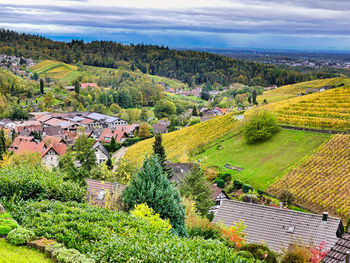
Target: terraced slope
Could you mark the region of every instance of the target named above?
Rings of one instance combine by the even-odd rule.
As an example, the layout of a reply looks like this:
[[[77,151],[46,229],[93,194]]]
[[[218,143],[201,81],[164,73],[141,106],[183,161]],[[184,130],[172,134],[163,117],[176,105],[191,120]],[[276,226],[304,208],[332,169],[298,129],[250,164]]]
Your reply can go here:
[[[327,211],[346,219],[350,216],[350,135],[335,135],[330,141],[319,147],[315,154],[304,160],[300,164],[279,180],[274,183],[267,191],[279,196],[283,189],[291,191],[294,195],[297,203],[303,206],[319,212]]]
[[[75,75],[78,69],[78,67],[73,65],[66,64],[62,62],[51,60],[44,60],[37,64],[32,67],[31,68],[32,71],[38,73],[41,77],[45,77],[58,80],[62,80],[69,79],[71,75]]]
[[[188,161],[188,157],[189,153],[196,149],[230,133],[238,130],[238,123],[232,115],[226,115],[221,117],[217,117],[211,120],[204,122],[176,131],[162,135],[163,143],[168,159],[175,161],[179,161],[184,162]],[[151,138],[132,145],[126,153],[124,159],[130,160],[137,163],[140,166],[146,154],[150,155],[153,151],[152,146],[155,138]]]
[[[303,93],[307,93],[306,90],[309,89],[319,89],[325,86],[337,86],[342,84],[342,83],[346,85],[350,84],[350,80],[346,78],[328,78],[330,79],[325,79],[303,82],[291,85],[282,86],[276,89],[264,92],[263,95],[257,97],[258,103],[263,103],[264,99],[266,99],[268,103],[272,103],[292,98],[297,97],[298,94]]]
[[[276,113],[279,124],[283,125],[319,129],[342,131],[350,131],[350,86],[348,83],[347,85],[332,89],[290,99],[263,106],[262,108],[269,109]]]

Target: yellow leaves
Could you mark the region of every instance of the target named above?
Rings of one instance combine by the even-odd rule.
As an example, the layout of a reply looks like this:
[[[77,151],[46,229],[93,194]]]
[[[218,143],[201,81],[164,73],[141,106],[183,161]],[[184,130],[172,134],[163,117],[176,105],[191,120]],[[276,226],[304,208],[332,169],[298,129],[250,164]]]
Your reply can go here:
[[[162,135],[162,142],[166,152],[168,159],[185,162],[189,161],[189,153],[201,146],[205,145],[233,131],[237,130],[237,122],[232,115],[226,115],[221,117],[217,117],[211,120],[204,122],[169,133]],[[124,159],[136,162],[140,166],[146,154],[151,155],[153,151],[152,146],[155,138],[151,138],[135,144],[131,146],[125,154]]]

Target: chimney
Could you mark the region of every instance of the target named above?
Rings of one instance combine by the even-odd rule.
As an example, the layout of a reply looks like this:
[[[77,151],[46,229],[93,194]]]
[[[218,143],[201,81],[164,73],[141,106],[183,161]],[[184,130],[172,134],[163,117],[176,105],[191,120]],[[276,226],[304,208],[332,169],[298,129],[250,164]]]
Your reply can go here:
[[[328,212],[323,212],[322,223],[326,224],[328,220]]]

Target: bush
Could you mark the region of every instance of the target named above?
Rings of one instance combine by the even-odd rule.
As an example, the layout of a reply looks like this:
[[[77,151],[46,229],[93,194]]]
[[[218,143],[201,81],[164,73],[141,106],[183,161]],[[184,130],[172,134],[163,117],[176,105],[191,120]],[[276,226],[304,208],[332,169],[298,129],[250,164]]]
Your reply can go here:
[[[278,256],[265,245],[261,244],[257,244],[251,243],[252,244],[247,244],[242,246],[239,250],[242,251],[247,251],[251,253],[254,257],[254,258],[258,260],[262,260],[267,263],[276,263],[278,262],[277,257]]]
[[[58,261],[64,263],[93,263],[96,262],[92,259],[90,259],[85,256],[78,251],[74,249],[71,249],[61,248],[57,250],[53,253],[56,255]]]
[[[119,146],[117,147],[120,147],[116,150],[119,150],[122,146],[127,147],[131,146],[132,145],[143,140],[143,138],[139,137],[136,137],[132,138],[127,138],[122,144],[118,144]]]
[[[243,193],[248,193],[249,191],[253,191],[253,187],[248,184],[244,184],[242,188],[243,189]]]
[[[293,195],[290,191],[286,190],[283,190],[281,194],[279,199],[286,205],[289,206],[293,203],[295,199]]]
[[[273,135],[275,133],[279,130],[276,119],[272,114],[266,111],[256,111],[250,115],[244,125],[243,134],[246,139],[248,143],[253,143],[265,141],[269,140]]]
[[[235,190],[237,190],[242,189],[243,185],[244,184],[240,181],[236,179],[234,179],[233,184]]]
[[[6,213],[2,213],[1,215],[0,213],[0,237],[5,235],[9,233],[12,229],[17,228],[18,226],[17,222],[13,219],[12,218],[10,214]]]
[[[86,193],[86,189],[75,182],[69,181],[64,181],[62,176],[55,172],[49,171],[43,167],[39,166],[18,165],[14,166],[11,166],[0,169],[0,196],[6,196],[7,198],[16,197],[20,198],[24,200],[31,199],[54,199],[64,201],[70,201],[72,200],[81,202],[85,199]]]
[[[251,252],[247,251],[241,251],[237,252],[237,256],[238,255],[242,257],[250,259],[254,258],[253,254]]]
[[[194,117],[190,119],[188,126],[191,126],[201,122],[200,119],[201,118],[195,117]]]
[[[223,189],[225,186],[225,181],[222,179],[216,179],[215,182],[216,183],[218,187]]]
[[[8,233],[7,237],[8,241],[10,244],[18,246],[19,245],[23,245],[32,240],[35,238],[35,235],[33,231],[27,229],[22,227],[17,227],[19,228],[14,229]]]

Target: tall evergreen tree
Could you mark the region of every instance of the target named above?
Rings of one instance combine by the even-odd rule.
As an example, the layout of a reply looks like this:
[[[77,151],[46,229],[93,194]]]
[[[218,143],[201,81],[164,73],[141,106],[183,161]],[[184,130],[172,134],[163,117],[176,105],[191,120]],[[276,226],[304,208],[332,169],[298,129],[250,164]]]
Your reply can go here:
[[[255,88],[252,93],[252,100],[253,104],[257,104],[257,99],[256,101],[257,97],[257,92]]]
[[[4,133],[4,131],[2,130],[0,130],[0,160],[4,159],[3,158],[3,154],[6,153],[6,139]]]
[[[75,82],[74,89],[77,94],[79,94],[80,90],[80,84],[78,80]]]
[[[117,143],[115,139],[116,138],[112,136],[109,146],[109,151],[111,152],[115,152],[117,149]]]
[[[169,179],[173,176],[171,168],[168,168],[167,165],[167,160],[164,148],[162,145],[162,137],[160,133],[157,133],[155,136],[155,140],[153,146],[153,148],[154,154],[158,155],[158,161],[162,168],[164,173],[167,174],[168,179]]]
[[[203,172],[198,164],[195,164],[187,175],[183,179],[180,183],[179,188],[181,195],[194,200],[196,204],[196,209],[201,215],[206,216],[209,210],[214,204],[212,197],[212,190]]]
[[[159,163],[158,156],[154,155],[148,159],[145,159],[142,169],[133,178],[128,187],[123,192],[123,201],[128,210],[133,209],[135,205],[145,203],[157,213],[159,214],[162,219],[169,219],[175,233],[181,236],[187,236],[185,224],[185,210],[181,203],[181,198],[179,193],[174,186],[169,181],[166,174],[163,171]]]
[[[40,90],[41,94],[44,94],[44,83],[43,79],[40,79]]]
[[[10,92],[11,96],[15,96],[15,90],[14,83],[11,84],[11,88]]]
[[[109,157],[106,162],[106,166],[107,166],[109,170],[112,170],[113,166],[112,161],[113,160]]]

